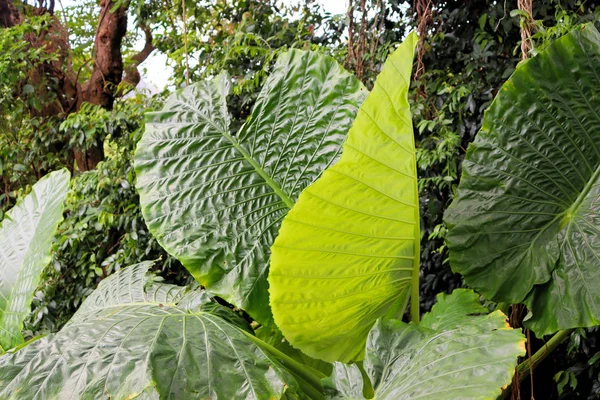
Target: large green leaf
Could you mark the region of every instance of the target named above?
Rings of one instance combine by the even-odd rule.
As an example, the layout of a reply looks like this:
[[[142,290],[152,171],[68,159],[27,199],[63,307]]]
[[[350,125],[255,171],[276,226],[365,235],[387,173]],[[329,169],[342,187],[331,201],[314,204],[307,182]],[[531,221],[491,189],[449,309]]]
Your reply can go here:
[[[485,116],[482,128],[474,142],[469,147],[457,196],[446,217],[450,230],[448,241],[452,269],[464,275],[466,282],[490,299],[514,303],[525,302],[534,316],[525,324],[539,336],[566,328],[596,325],[600,323],[600,236],[600,94],[600,35],[592,24],[577,28],[552,44],[549,48],[520,66],[502,88]]]
[[[70,174],[65,169],[48,174],[34,185],[30,194],[18,202],[16,206],[9,211],[0,225],[0,351],[4,351],[24,342],[21,332],[25,317],[29,314],[34,291],[38,286],[43,268],[47,266],[50,260],[51,241],[59,223],[62,219],[63,203],[68,191]]]
[[[39,340],[16,352],[4,355],[0,360],[0,399],[105,399],[192,399],[205,398],[242,399],[279,399],[287,391],[296,390],[296,381],[280,364],[268,357],[247,332],[237,326],[236,319],[244,323],[230,310],[212,302],[200,292],[183,293],[183,289],[157,282],[147,270],[151,263],[143,263],[120,271],[103,281],[99,287],[82,305],[77,317],[57,334]],[[228,314],[227,320],[218,315]]]
[[[377,319],[387,313],[393,314],[406,305],[413,271],[419,267],[419,228],[418,197],[413,133],[410,110],[407,97],[416,36],[412,33],[401,46],[389,57],[375,83],[373,90],[360,109],[344,146],[340,160],[304,191],[285,219],[272,249],[271,271],[269,276],[271,303],[276,323],[290,343],[310,356],[330,361],[349,361],[362,357],[367,334]]]
[[[120,270],[114,274],[114,278],[103,280],[95,291],[90,294],[68,323],[71,324],[85,321],[87,318],[94,317],[99,313],[106,309],[133,303],[175,306],[184,298],[186,287],[162,283],[149,269],[154,265],[154,261],[146,261]]]
[[[525,338],[519,330],[511,329],[506,320],[506,316],[499,311],[488,314],[488,310],[479,303],[479,295],[469,290],[457,289],[451,295],[439,294],[437,303],[419,325],[407,324],[397,320],[379,321],[370,333],[367,343],[364,367],[372,385],[377,400],[426,399],[493,399],[502,393],[500,388],[509,384],[517,362],[517,357],[525,353]],[[361,385],[356,385],[361,376],[357,366],[335,363],[333,376],[325,381],[326,394],[332,399],[363,399]]]
[[[143,214],[149,229],[165,249],[179,259],[201,284],[233,304],[245,309],[257,320],[267,324],[272,319],[269,307],[267,275],[270,254],[269,250],[282,220],[300,192],[337,158],[343,140],[366,93],[357,79],[343,70],[332,58],[313,52],[291,50],[280,57],[258,98],[250,119],[235,136],[231,131],[226,102],[230,84],[226,73],[212,81],[198,83],[176,93],[168,99],[162,111],[149,114],[145,133],[138,146],[135,163]]]

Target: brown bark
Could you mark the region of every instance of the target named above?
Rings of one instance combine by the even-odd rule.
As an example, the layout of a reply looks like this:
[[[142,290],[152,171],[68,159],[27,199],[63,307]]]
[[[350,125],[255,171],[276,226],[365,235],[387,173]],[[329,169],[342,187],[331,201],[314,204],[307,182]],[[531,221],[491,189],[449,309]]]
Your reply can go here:
[[[16,7],[11,0],[0,0],[0,27],[6,28],[11,27],[17,25],[21,22],[20,19],[20,15]]]
[[[67,30],[56,17],[41,35],[32,35],[27,38],[33,48],[45,47],[44,51],[58,55],[56,60],[46,63],[31,71],[28,77],[31,83],[41,88],[40,96],[55,94],[56,101],[45,102],[42,110],[31,110],[32,115],[42,116],[66,115],[78,110],[83,100],[111,111],[116,97],[120,96],[118,88],[123,79],[124,65],[121,50],[122,41],[127,31],[127,2],[111,11],[117,2],[113,0],[101,0],[100,11],[94,45],[94,54],[91,78],[86,84],[80,86],[71,64],[71,53]],[[38,0],[35,7],[16,0],[0,0],[0,28],[7,28],[20,24],[23,20],[23,10],[36,15],[53,14],[54,0]],[[104,157],[103,144],[99,140],[87,149],[74,149],[74,158],[80,172],[94,169]],[[141,78],[137,68],[154,50],[150,28],[141,26],[146,36],[146,42],[142,51],[132,57],[132,64],[127,69],[126,81],[135,87]],[[55,85],[44,85],[49,76]],[[46,94],[43,87],[52,87]]]
[[[37,33],[28,33],[25,38],[31,48],[40,49],[47,55],[52,55],[54,60],[36,65],[27,72],[27,82],[23,82],[17,87],[17,93],[20,93],[20,88],[26,83],[33,84],[36,88],[36,95],[40,100],[43,109],[30,108],[29,113],[34,117],[40,117],[44,119],[49,117],[65,115],[77,109],[80,103],[80,88],[72,71],[71,60],[71,51],[68,38],[68,32],[57,18],[51,18],[49,24]],[[36,15],[53,14],[54,1],[40,1],[38,8],[25,3],[12,0],[0,0],[0,28],[9,28],[22,24],[26,15]],[[68,147],[68,142],[56,141],[50,141],[49,152],[60,153]],[[72,165],[73,152],[67,151],[65,165]],[[40,169],[37,173],[43,175],[48,171]]]
[[[112,109],[116,93],[116,89],[122,79],[123,71],[123,61],[121,53],[121,44],[127,30],[127,7],[121,6],[113,12],[110,11],[115,2],[111,0],[103,0],[101,3],[101,10],[95,39],[94,50],[95,54],[92,75],[83,92],[83,100],[95,105],[99,105],[108,110]]]
[[[56,59],[40,65],[29,73],[29,82],[34,84],[37,88],[36,95],[44,99],[41,111],[31,109],[31,115],[44,117],[65,116],[77,110],[81,103],[81,87],[78,83],[72,67],[71,52],[67,30],[55,16],[46,30],[39,36],[32,35],[28,39],[32,47],[39,48],[43,47],[46,53],[55,55]],[[73,173],[74,152],[70,149],[68,141],[56,141],[51,143],[48,150],[56,154],[66,150],[66,158],[65,163]],[[50,172],[42,170],[43,174]]]
[[[79,107],[80,89],[71,65],[71,52],[67,30],[57,18],[51,18],[48,26],[41,30],[39,34],[30,33],[25,37],[31,47],[37,49],[43,49],[44,53],[56,57],[52,61],[40,64],[28,71],[28,81],[38,88],[36,95],[45,102],[42,111],[32,110],[32,115],[39,116],[51,116],[70,113],[68,112]],[[0,0],[0,27],[9,28],[22,23],[24,13],[35,15],[53,14],[54,1],[39,0],[39,6],[35,7],[12,0]],[[54,101],[44,101],[49,98],[53,97]],[[49,84],[48,77],[52,78]]]
[[[56,56],[54,60],[40,65],[28,74],[30,83],[38,88],[36,94],[44,102],[42,111],[31,110],[33,115],[45,117],[68,114],[78,109],[81,102],[81,88],[77,81],[72,67],[71,52],[67,30],[55,16],[49,26],[38,35],[31,34],[26,37],[32,48],[43,48],[45,53]],[[48,83],[50,76],[52,83]],[[55,101],[50,101],[51,97]]]

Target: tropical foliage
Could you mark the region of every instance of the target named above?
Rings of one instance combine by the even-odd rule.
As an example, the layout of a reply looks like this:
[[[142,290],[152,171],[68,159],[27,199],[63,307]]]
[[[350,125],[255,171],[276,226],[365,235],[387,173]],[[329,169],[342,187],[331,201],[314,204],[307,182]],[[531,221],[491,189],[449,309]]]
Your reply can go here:
[[[362,105],[345,142],[340,159],[303,193],[285,219],[272,249],[271,271],[269,276],[271,301],[276,322],[291,344],[311,356],[331,361],[350,361],[361,359],[366,336],[376,319],[383,316],[401,316],[408,300],[410,287],[417,282],[419,260],[418,197],[412,129],[407,96],[416,37],[413,32],[387,61],[368,98]],[[418,322],[418,310],[413,319]]]
[[[8,56],[0,56],[1,126],[9,135],[0,136],[0,221],[0,397],[15,399],[58,398],[221,398],[398,399],[491,398],[526,395],[528,385],[519,383],[529,374],[554,374],[554,385],[535,386],[536,397],[582,397],[600,392],[595,269],[600,267],[597,212],[599,156],[597,94],[600,35],[593,24],[577,25],[598,17],[593,4],[539,2],[528,12],[490,1],[435,5],[424,14],[420,2],[411,9],[395,2],[362,2],[349,9],[346,19],[326,14],[315,4],[280,9],[269,1],[189,2],[89,2],[53,16],[54,3],[15,8],[0,0],[0,41],[27,72],[15,72]],[[125,94],[140,79],[139,66],[155,49],[168,56],[176,72],[171,81],[181,87],[167,98]],[[128,15],[143,34],[144,49],[134,52],[135,36],[125,35]],[[106,59],[112,59],[114,74],[102,72]],[[519,39],[523,42],[525,60],[518,65]],[[422,37],[407,32],[418,22]],[[414,81],[413,56],[416,46],[419,50]],[[348,44],[341,40],[348,27]]]
[[[453,268],[464,276],[468,284],[490,299],[501,302],[526,303],[532,315],[526,323],[539,337],[562,329],[597,325],[600,318],[600,305],[595,288],[600,256],[598,208],[600,180],[600,118],[597,113],[600,106],[600,98],[594,89],[599,82],[598,69],[600,34],[591,24],[573,29],[534,58],[521,65],[503,87],[486,114],[482,128],[467,154],[457,200],[453,204],[447,218],[450,229],[448,240]]]
[[[83,304],[73,318],[59,333],[39,340],[3,358],[1,388],[6,397],[18,393],[18,398],[34,398],[42,391],[52,397],[61,397],[66,390],[78,397],[106,395],[119,398],[158,395],[162,397],[221,396],[240,398],[280,397],[296,393],[312,398],[322,398],[321,380],[324,375],[310,366],[299,364],[265,342],[253,336],[251,328],[234,312],[210,300],[211,282],[207,284],[209,292],[200,289],[188,291],[183,287],[159,283],[147,272],[149,262],[129,267],[105,280]],[[170,171],[171,159],[182,160],[163,149],[164,145],[187,143],[184,148],[190,156],[207,153],[219,156],[220,140],[193,147],[194,137],[156,137],[157,133],[199,132],[201,139],[228,139],[229,148],[239,152],[248,174],[258,174],[259,186],[268,188],[266,199],[281,196],[277,201],[287,204],[280,186],[274,186],[275,179],[266,175],[265,164],[260,165],[251,157],[256,153],[245,147],[249,131],[264,138],[250,143],[271,142],[279,120],[265,122],[259,117],[250,119],[249,127],[244,126],[235,138],[226,132],[227,112],[223,101],[218,109],[221,113],[207,112],[202,109],[212,103],[215,95],[226,93],[226,75],[214,81],[192,86],[175,94],[166,104],[161,114],[171,117],[171,124],[157,125],[147,131],[139,146],[138,167],[146,159],[147,149],[157,148],[158,157],[151,161],[155,168],[138,168],[143,193],[147,193],[143,182],[160,182],[156,171]],[[362,93],[359,83],[349,97],[339,96],[336,83],[340,78],[348,80],[334,62],[314,53],[300,53],[292,51],[278,64],[291,70],[286,80],[276,67],[274,76],[259,98],[254,115],[265,116],[264,105],[272,97],[281,111],[298,104],[298,95],[286,97],[280,93],[297,93],[280,87],[300,79],[305,84],[308,75],[332,79],[315,86],[318,94],[334,101],[333,115],[329,115],[327,102],[323,110],[327,123],[326,128],[316,136],[310,134],[319,124],[310,124],[310,117],[297,129],[293,124],[288,130],[300,129],[309,139],[316,137],[325,143],[332,126],[341,130],[335,123],[349,121],[344,113],[339,119],[335,112],[342,107],[351,113]],[[388,97],[387,112],[408,112],[407,85],[415,40],[413,34],[388,61],[378,82],[381,88],[395,82],[400,91]],[[494,363],[500,366],[488,383],[495,390],[507,382],[522,348],[523,336],[518,331],[504,328],[504,318],[499,310],[493,322],[480,329],[511,333],[506,338],[493,341],[494,346],[512,345],[513,350]],[[365,142],[377,129],[377,117],[369,121],[364,118],[385,92],[374,91],[361,107],[357,121],[345,146]],[[434,313],[421,324],[408,326],[419,331],[420,340],[433,346],[438,344],[428,338],[428,329],[449,330],[454,327],[446,315],[440,316]],[[386,341],[401,340],[404,330],[401,322],[379,322],[370,335]],[[413,174],[408,186],[414,204],[410,211],[413,217],[417,215],[416,181]],[[289,59],[296,55],[316,71],[307,75],[306,68],[295,69]],[[224,204],[236,204],[237,190],[228,190],[225,194],[217,192]],[[325,163],[316,162],[312,168],[319,169],[331,163],[339,148],[338,144]],[[363,348],[365,339],[352,337],[348,342]],[[182,197],[186,202],[202,207],[203,203],[196,198]],[[320,159],[319,146],[305,160]],[[343,154],[337,164],[353,170]],[[226,377],[215,378],[214,369],[230,372]],[[326,84],[335,94],[327,96],[320,87]],[[204,234],[201,225],[191,223],[189,228]],[[290,153],[300,153],[304,143],[300,141]],[[308,167],[300,166],[297,181],[301,180]],[[414,165],[414,152],[409,149],[408,165]],[[289,141],[278,138],[283,153]],[[321,357],[346,361],[346,355]],[[192,99],[207,99],[207,103],[188,103]],[[320,104],[319,96],[304,101]],[[413,255],[417,253],[412,239],[409,243]],[[405,119],[392,120],[399,125],[406,124]],[[311,62],[315,57],[325,62],[315,64]],[[488,309],[478,306],[477,311],[485,313]],[[155,217],[146,210],[146,219]],[[439,348],[448,348],[442,339]],[[386,200],[377,199],[378,204],[385,205]],[[203,336],[204,342],[192,339]],[[462,336],[455,328],[452,334]],[[166,195],[179,195],[175,190]],[[218,135],[210,135],[212,127]],[[309,350],[309,355],[321,355]],[[319,181],[329,179],[325,174]],[[321,339],[317,330],[315,340]],[[392,372],[401,366],[393,365]]]
[[[171,282],[185,284],[190,277],[177,260],[167,254],[148,231],[140,210],[139,199],[134,184],[135,177],[133,163],[135,145],[144,131],[143,112],[158,107],[155,100],[147,100],[139,96],[116,102],[114,109],[110,113],[99,107],[90,107],[85,114],[78,113],[70,115],[61,128],[69,132],[100,130],[106,135],[105,144],[109,157],[98,165],[96,169],[79,174],[73,177],[65,206],[65,219],[59,225],[57,233],[52,242],[51,267],[44,270],[40,285],[35,294],[32,312],[25,324],[26,329],[34,335],[55,332],[65,324],[102,279],[124,267],[148,260],[161,258],[162,262],[154,266]]]
[[[1,398],[35,398],[40,395],[46,398],[59,398],[70,396],[77,398],[154,398],[158,395],[165,398],[280,398],[286,390],[294,390],[296,385],[291,375],[264,353],[245,332],[251,328],[229,309],[212,302],[206,292],[187,292],[185,288],[160,282],[148,270],[153,262],[147,262],[123,269],[102,282],[93,294],[87,298],[70,322],[59,333],[39,340],[22,350],[3,358],[0,366]]]
[[[334,161],[344,136],[351,123],[364,92],[358,80],[340,68],[333,59],[316,53],[293,50],[280,57],[258,98],[251,116],[236,134],[230,131],[230,120],[226,102],[230,84],[228,74],[222,74],[214,80],[193,85],[168,99],[162,111],[148,116],[146,133],[139,144],[136,159],[137,186],[140,193],[142,209],[150,231],[169,252],[178,258],[202,285],[231,303],[245,309],[259,322],[268,323],[271,318],[267,292],[268,250],[276,234],[281,220],[292,206],[300,191],[313,181],[323,169]]]
[[[63,170],[51,173],[34,185],[31,192],[6,214],[0,226],[0,246],[2,257],[0,257],[0,350],[3,354],[7,350],[21,344],[23,340],[22,332],[24,319],[29,313],[34,290],[39,285],[41,272],[49,262],[52,237],[62,217],[63,204],[69,184],[69,173]]]
[[[525,340],[521,333],[511,328],[506,322],[506,316],[499,311],[488,314],[488,309],[482,306],[476,293],[465,289],[457,289],[451,295],[439,294],[437,303],[418,325],[409,324],[393,319],[378,321],[369,334],[366,346],[363,367],[370,381],[367,387],[374,392],[365,398],[388,399],[450,399],[457,398],[480,399],[495,398],[502,393],[498,384],[504,385],[510,381],[516,362],[516,357],[525,353]],[[347,365],[336,362],[332,376],[324,381],[325,393],[332,399],[363,399],[363,377],[357,364]],[[485,375],[479,372],[485,368]]]

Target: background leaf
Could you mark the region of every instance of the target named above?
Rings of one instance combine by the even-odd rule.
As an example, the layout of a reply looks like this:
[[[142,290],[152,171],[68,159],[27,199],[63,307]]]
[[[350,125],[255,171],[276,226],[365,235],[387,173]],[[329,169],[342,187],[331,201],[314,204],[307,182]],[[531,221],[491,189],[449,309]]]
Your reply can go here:
[[[231,310],[210,302],[208,297],[196,303],[196,307],[185,309],[173,304],[157,304],[155,294],[165,293],[173,288],[153,280],[153,275],[147,273],[149,262],[127,268],[107,278],[82,306],[82,314],[58,333],[39,340],[18,351],[0,358],[0,397],[4,399],[65,398],[112,398],[116,399],[137,398],[169,398],[186,399],[209,398],[244,399],[281,398],[286,390],[296,391],[296,382],[280,364],[270,359],[247,333],[229,322],[237,317]],[[97,299],[107,299],[114,294],[119,301],[103,301]],[[231,316],[226,320],[217,315],[227,313]],[[143,293],[139,291],[140,286],[145,288]],[[176,299],[171,296],[160,299]]]
[[[410,110],[407,98],[416,34],[411,34],[395,53],[389,57],[376,81],[372,92],[362,106],[350,131],[340,161],[324,172],[321,178],[303,192],[296,204],[285,219],[272,249],[271,271],[269,276],[271,303],[276,323],[290,343],[310,356],[330,361],[348,361],[362,358],[366,337],[374,322],[387,313],[402,312],[407,300],[413,270],[419,266],[419,217],[414,142]]]
[[[229,78],[224,74],[214,81],[195,84],[171,96],[162,111],[149,114],[145,134],[138,146],[136,157],[137,184],[146,221],[150,230],[165,249],[179,259],[198,281],[213,293],[246,310],[256,319],[264,323],[271,321],[268,297],[267,274],[270,254],[268,250],[276,235],[281,221],[302,189],[315,180],[321,172],[337,158],[344,137],[366,93],[357,79],[345,71],[331,58],[315,52],[291,50],[280,57],[258,98],[251,117],[235,137],[229,130],[230,123],[225,99],[229,91]]]
[[[466,282],[491,300],[514,303],[525,302],[534,315],[526,324],[538,337],[566,328],[590,326],[600,324],[600,297],[594,288],[600,286],[600,214],[600,95],[596,89],[600,83],[600,35],[592,24],[577,27],[535,57],[522,64],[505,84],[487,112],[480,132],[469,148],[463,166],[463,174],[456,199],[446,217],[450,230],[447,240],[453,269],[464,275]]]
[[[67,170],[60,170],[48,174],[33,186],[31,193],[16,204],[5,216],[0,226],[0,350],[5,351],[23,342],[22,330],[25,317],[30,313],[34,291],[39,284],[41,272],[49,263],[52,239],[59,223],[62,219],[63,204],[68,191],[70,174]]]
[[[407,324],[397,320],[378,321],[368,337],[364,367],[371,381],[377,400],[428,399],[492,399],[501,394],[501,388],[510,383],[518,357],[525,353],[525,338],[519,330],[510,328],[503,313],[498,311],[482,315],[470,315],[474,309],[485,310],[478,301],[478,295],[469,290],[457,289],[451,295],[439,294],[437,303],[419,325]],[[352,381],[340,379],[341,371],[349,371],[354,375],[359,372],[356,366],[346,366],[336,363],[334,379],[338,387],[329,398],[346,399],[356,399],[357,389],[350,391],[348,386]],[[450,310],[451,318],[447,315]]]
[[[335,400],[342,399],[349,400],[364,399],[363,392],[363,378],[359,367],[355,364],[350,365],[337,362],[334,363],[334,368],[330,377],[323,379],[323,383],[325,394],[327,399]]]

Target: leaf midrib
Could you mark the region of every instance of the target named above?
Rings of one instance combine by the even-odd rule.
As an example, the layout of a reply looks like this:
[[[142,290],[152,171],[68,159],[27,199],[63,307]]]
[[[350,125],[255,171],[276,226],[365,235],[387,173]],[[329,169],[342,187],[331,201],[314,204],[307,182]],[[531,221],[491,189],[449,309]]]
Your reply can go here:
[[[532,251],[534,244],[543,233],[559,220],[560,220],[559,226],[557,230],[557,234],[570,224],[572,222],[572,218],[576,215],[581,204],[593,187],[595,183],[600,177],[600,164],[599,164],[584,188],[570,207],[559,213],[541,228],[533,239],[528,245],[526,251]]]
[[[98,314],[102,312],[113,308],[120,309],[131,306],[151,306],[170,307],[176,307],[180,303],[172,302],[164,302],[138,301],[134,301],[130,302],[116,304],[112,304],[100,307],[94,308],[90,308],[89,311],[81,315],[79,320],[74,323],[80,323],[88,321],[92,318],[96,318]]]
[[[586,185],[577,198],[571,207],[565,211],[565,217],[570,217],[578,212],[578,210],[584,200],[590,192],[593,187],[600,176],[600,162],[595,171],[588,181]]]
[[[265,181],[278,196],[280,197],[287,207],[291,209],[295,203],[291,199],[283,190],[266,172],[249,154],[228,132],[222,131],[223,136],[227,138],[231,142],[235,149],[239,151],[245,159]]]
[[[210,118],[199,112],[190,105],[184,102],[180,102],[180,104],[194,111],[198,116],[204,120],[219,132],[227,139],[229,140],[234,147],[264,180],[267,184],[282,200],[286,206],[290,209],[293,207],[294,203],[291,199],[282,189],[266,172],[250,155],[240,144],[236,139],[225,130],[215,124]]]

